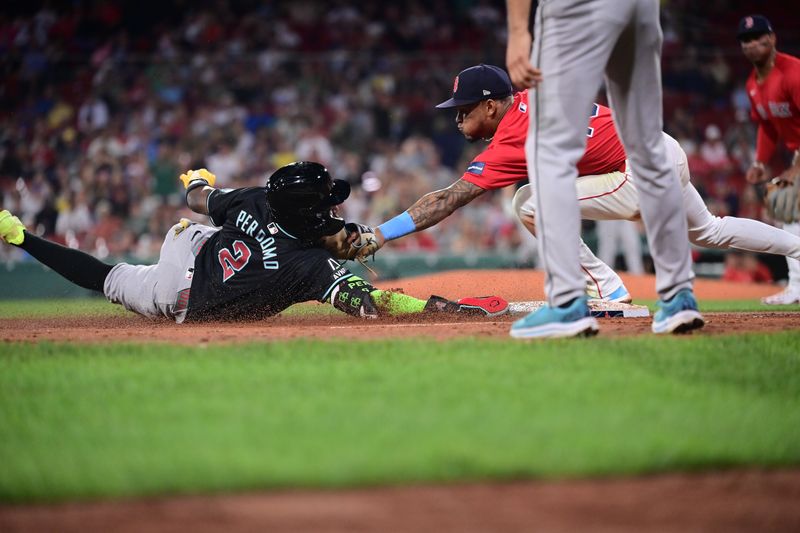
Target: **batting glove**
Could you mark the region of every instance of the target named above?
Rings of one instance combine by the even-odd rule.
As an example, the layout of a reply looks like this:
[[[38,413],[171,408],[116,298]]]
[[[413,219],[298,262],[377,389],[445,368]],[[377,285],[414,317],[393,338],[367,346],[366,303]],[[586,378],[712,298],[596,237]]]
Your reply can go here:
[[[204,168],[197,170],[190,170],[180,176],[180,179],[183,183],[185,188],[188,189],[193,182],[198,181],[203,181],[213,187],[216,181],[216,176]]]

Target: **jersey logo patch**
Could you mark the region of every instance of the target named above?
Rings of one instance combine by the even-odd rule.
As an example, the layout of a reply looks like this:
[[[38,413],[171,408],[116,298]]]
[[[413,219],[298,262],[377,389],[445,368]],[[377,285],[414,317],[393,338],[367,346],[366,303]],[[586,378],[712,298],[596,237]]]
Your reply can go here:
[[[336,260],[332,258],[328,258],[328,263],[331,268],[334,272],[332,276],[334,281],[345,275],[347,271],[346,271],[345,267]]]
[[[790,118],[792,115],[789,102],[768,102],[768,106],[772,115],[777,118]]]
[[[485,162],[480,162],[474,161],[467,167],[467,172],[472,174],[481,175],[485,167]]]
[[[279,230],[275,223],[269,223],[268,225],[267,223],[267,228],[270,234],[273,235],[278,234]]]
[[[518,108],[521,113],[526,113],[527,111],[527,105],[524,103],[520,103]]]

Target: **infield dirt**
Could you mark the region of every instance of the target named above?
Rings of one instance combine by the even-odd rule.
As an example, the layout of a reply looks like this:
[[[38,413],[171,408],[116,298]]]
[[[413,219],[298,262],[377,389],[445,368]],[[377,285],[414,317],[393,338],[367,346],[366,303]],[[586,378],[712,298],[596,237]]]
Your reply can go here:
[[[7,532],[141,532],[166,533],[190,531],[195,533],[224,532],[230,533],[267,531],[286,533],[433,532],[484,533],[488,532],[629,533],[795,532],[800,530],[800,471],[745,471],[696,474],[671,474],[630,479],[508,483],[384,488],[337,491],[290,491],[254,494],[198,496],[120,501],[6,507],[0,506],[0,530]]]
[[[131,315],[123,317],[25,318],[0,320],[0,337],[3,341],[160,342],[186,344],[280,340],[299,338],[395,338],[415,336],[438,339],[446,339],[470,336],[507,338],[509,326],[516,317],[504,316],[489,320],[448,315],[425,315],[365,322],[339,313],[328,316],[278,316],[262,321],[248,322],[176,325],[166,320],[155,321]],[[385,289],[401,289],[407,294],[424,299],[433,294],[455,299],[466,296],[497,295],[511,301],[544,300],[542,272],[532,270],[476,270],[448,272],[388,282],[374,282],[379,287]],[[742,313],[706,313],[707,325],[701,332],[706,335],[740,332],[766,332],[800,328],[798,314],[776,311],[772,312]],[[756,300],[779,290],[774,286],[759,284],[734,284],[702,279],[696,281],[695,290],[699,300]],[[604,319],[602,323],[602,336],[623,336],[649,334],[651,318]],[[624,276],[624,282],[635,299],[656,299],[655,282],[653,276]]]

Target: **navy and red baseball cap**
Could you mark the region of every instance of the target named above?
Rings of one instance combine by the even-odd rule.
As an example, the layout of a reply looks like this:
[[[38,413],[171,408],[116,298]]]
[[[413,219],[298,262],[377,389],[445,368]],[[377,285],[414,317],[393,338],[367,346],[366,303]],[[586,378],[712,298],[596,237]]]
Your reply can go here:
[[[743,40],[745,37],[773,33],[772,27],[768,19],[761,15],[748,15],[741,19],[738,26],[737,37],[738,40]]]
[[[504,98],[512,94],[513,90],[510,79],[506,71],[499,67],[491,65],[480,64],[461,71],[454,80],[453,97],[437,105],[436,108],[443,109],[451,108],[474,103],[488,99],[499,99]]]

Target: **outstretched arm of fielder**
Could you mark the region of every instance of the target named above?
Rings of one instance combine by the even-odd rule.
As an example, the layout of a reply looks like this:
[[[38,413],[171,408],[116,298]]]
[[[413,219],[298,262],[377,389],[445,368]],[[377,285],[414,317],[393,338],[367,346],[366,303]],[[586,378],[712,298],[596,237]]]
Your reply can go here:
[[[484,193],[486,190],[460,178],[449,187],[426,194],[407,210],[415,225],[415,231],[419,231],[437,224],[450,215],[457,209],[467,204]]]
[[[485,192],[486,190],[460,178],[447,188],[431,192],[423,196],[407,210],[376,228],[375,235],[376,243],[372,246],[365,247],[358,253],[358,257],[365,257],[372,254],[387,241],[434,226],[451,214],[457,209],[467,204]]]

